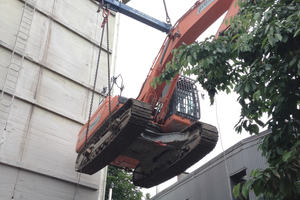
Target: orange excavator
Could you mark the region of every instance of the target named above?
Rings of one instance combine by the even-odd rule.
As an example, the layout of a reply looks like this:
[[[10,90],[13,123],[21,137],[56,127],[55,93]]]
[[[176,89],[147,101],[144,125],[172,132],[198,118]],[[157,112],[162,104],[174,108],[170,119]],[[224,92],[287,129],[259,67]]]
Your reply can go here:
[[[149,25],[167,33],[167,36],[136,99],[128,99],[123,96],[107,97],[91,117],[89,127],[88,123],[83,126],[78,135],[76,150],[78,154],[75,166],[76,171],[88,174],[93,174],[107,165],[110,165],[126,169],[133,169],[133,183],[138,186],[149,188],[165,181],[181,173],[201,159],[214,149],[218,139],[218,133],[216,127],[199,121],[200,117],[200,107],[198,93],[194,80],[177,74],[169,84],[163,83],[154,88],[149,85],[154,77],[158,77],[172,58],[171,51],[184,43],[189,44],[193,42],[214,22],[227,11],[226,19],[232,17],[239,11],[235,0],[202,0],[195,3],[176,23],[173,27],[168,24],[159,25],[153,18],[148,19],[136,19]],[[137,11],[115,0],[99,0],[100,7],[108,3],[111,9],[129,16]],[[139,12],[130,17],[140,16],[150,17]],[[226,24],[222,24],[218,32],[226,29]]]

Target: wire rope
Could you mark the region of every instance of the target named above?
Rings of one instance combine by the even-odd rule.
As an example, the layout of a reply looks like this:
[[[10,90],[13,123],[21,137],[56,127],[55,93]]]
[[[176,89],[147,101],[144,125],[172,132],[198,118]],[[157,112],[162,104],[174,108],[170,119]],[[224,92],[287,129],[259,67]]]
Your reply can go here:
[[[166,0],[163,0],[165,10],[166,16],[166,22],[169,24],[171,24],[171,22],[170,18],[168,14],[167,7],[165,1]]]
[[[90,106],[89,110],[89,114],[88,119],[86,132],[85,137],[85,143],[83,149],[84,155],[85,153],[86,145],[87,141],[87,137],[89,130],[91,116],[93,104],[95,90],[98,74],[99,65],[100,61],[101,54],[102,44],[104,33],[105,25],[107,21],[108,16],[107,16],[103,18],[102,26],[102,35],[101,35],[99,51],[98,56],[96,68],[94,80],[92,94]],[[73,200],[75,200],[78,190],[79,185],[82,172],[82,168],[81,167],[79,174],[78,183],[77,181],[76,188]],[[103,9],[103,13],[105,12]]]
[[[108,87],[111,87],[110,80],[110,68],[109,53],[109,33],[108,20],[108,16],[107,19],[107,61],[108,65],[107,63],[108,67]],[[111,89],[113,88],[109,88],[108,94],[109,100],[109,128],[111,125]],[[107,7],[106,9],[108,10]]]

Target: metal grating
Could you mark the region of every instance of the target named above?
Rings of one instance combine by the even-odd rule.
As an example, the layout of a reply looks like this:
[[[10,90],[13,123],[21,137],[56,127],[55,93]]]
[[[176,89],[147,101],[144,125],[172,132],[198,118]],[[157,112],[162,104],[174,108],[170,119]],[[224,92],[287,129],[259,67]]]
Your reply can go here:
[[[179,78],[175,89],[173,98],[174,98],[175,111],[174,113],[192,120],[199,120],[200,118],[200,109],[198,92],[197,88],[195,84],[195,81],[187,77],[181,76]]]

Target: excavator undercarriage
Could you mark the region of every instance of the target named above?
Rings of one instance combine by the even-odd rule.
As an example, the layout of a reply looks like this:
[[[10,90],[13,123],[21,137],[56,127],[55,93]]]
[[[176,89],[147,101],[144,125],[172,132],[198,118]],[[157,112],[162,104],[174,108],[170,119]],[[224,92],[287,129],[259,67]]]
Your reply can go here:
[[[179,132],[171,133],[155,133],[147,129],[141,135],[124,154],[129,154],[136,157],[141,162],[135,169],[133,173],[133,181],[135,185],[147,188],[157,185],[181,173],[201,159],[214,149],[218,139],[218,133],[215,127],[201,122],[197,122]],[[132,151],[132,149],[138,149],[137,145],[141,148],[143,152]],[[145,153],[145,148],[149,150]]]

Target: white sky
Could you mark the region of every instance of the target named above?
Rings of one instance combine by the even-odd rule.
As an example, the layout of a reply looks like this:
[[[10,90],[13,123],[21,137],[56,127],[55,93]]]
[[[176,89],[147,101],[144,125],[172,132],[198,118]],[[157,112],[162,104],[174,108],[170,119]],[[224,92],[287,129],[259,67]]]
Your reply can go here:
[[[125,87],[122,95],[126,97],[136,98],[154,60],[166,36],[166,34],[159,31],[121,14],[120,18],[119,35],[116,60],[116,71],[115,75],[121,74],[123,78]],[[216,98],[216,103],[211,107],[207,93],[205,92],[205,100],[201,100],[201,121],[211,124],[217,127],[217,116],[219,122],[221,135],[223,144],[225,150],[244,138],[250,136],[246,133],[238,134],[234,131],[234,125],[238,122],[240,114],[240,105],[236,102],[237,94],[226,95],[226,93],[220,93]],[[147,14],[155,18],[165,22],[166,17],[162,0],[153,0],[149,1],[143,0],[131,0],[127,5]],[[167,8],[173,25],[197,0],[166,0]],[[186,171],[191,172],[222,152],[222,149],[219,138],[216,148],[208,155],[199,162]],[[198,38],[198,42],[211,35],[214,35],[223,20],[219,20],[203,34]],[[177,180],[173,178],[169,181],[159,186],[160,190],[164,189]],[[155,188],[143,190],[144,194],[148,192],[151,193],[151,197],[155,195]],[[115,90],[115,94],[119,94],[119,90]],[[198,90],[203,91],[199,85]],[[217,115],[216,113],[217,106]]]

